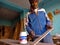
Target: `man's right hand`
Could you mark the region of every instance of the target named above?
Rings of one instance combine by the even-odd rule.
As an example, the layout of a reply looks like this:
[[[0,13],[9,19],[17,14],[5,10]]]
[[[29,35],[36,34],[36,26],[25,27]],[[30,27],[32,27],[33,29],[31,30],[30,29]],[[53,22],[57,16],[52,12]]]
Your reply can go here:
[[[34,31],[31,30],[30,34],[33,39],[35,36],[35,35]]]

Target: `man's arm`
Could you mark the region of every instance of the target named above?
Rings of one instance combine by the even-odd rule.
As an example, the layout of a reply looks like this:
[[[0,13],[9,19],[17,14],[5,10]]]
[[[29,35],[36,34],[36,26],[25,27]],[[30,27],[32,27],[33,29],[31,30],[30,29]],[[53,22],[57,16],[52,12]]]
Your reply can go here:
[[[35,37],[35,35],[34,31],[30,28],[29,23],[26,27],[27,32],[28,32],[30,37],[33,38]]]
[[[52,29],[53,28],[52,23],[49,18],[45,10],[46,22],[46,26],[47,30],[50,29]]]
[[[28,12],[26,16],[26,24],[25,22],[27,32],[32,36],[33,36],[34,38],[35,34],[34,32],[31,28],[30,20],[28,16],[30,13]]]
[[[47,30],[50,29],[52,29],[53,28],[52,23],[49,18],[44,8],[42,8],[39,10],[37,11],[43,11],[45,14],[46,20],[46,24]]]

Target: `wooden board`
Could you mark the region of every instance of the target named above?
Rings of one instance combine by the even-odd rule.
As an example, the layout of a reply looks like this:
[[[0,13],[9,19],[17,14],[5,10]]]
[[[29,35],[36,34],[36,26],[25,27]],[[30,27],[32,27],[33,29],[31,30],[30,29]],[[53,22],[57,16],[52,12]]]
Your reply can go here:
[[[14,40],[8,39],[1,39],[0,42],[1,45],[1,42],[9,45],[22,45],[24,44],[20,44],[18,40]],[[46,43],[39,43],[36,45],[54,45],[56,44]],[[25,44],[26,45],[30,45],[34,42],[27,42],[29,43]]]
[[[13,39],[16,40],[19,38],[20,28],[20,24],[17,22],[15,29],[14,36],[13,34]]]

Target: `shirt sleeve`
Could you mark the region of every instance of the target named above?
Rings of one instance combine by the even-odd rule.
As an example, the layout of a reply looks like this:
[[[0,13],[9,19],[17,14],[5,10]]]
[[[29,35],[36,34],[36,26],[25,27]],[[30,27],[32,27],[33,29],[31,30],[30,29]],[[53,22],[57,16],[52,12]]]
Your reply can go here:
[[[47,25],[51,25],[51,22],[46,12],[45,13],[46,19],[46,23]]]
[[[46,19],[46,23],[47,25],[51,25],[51,22],[45,10],[44,8],[44,10]]]
[[[26,28],[27,32],[30,33],[32,29],[31,28],[30,20],[28,16],[29,14],[28,12],[27,17],[27,21],[26,25],[27,23]]]
[[[30,33],[32,29],[30,27],[29,22],[27,26],[26,24],[26,29],[28,33]]]

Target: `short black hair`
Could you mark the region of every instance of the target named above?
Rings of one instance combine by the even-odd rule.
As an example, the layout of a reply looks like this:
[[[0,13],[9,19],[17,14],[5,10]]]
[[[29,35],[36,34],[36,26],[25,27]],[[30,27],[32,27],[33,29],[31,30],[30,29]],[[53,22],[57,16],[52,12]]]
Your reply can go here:
[[[29,0],[29,1],[31,5],[34,1],[38,2],[38,0]]]

